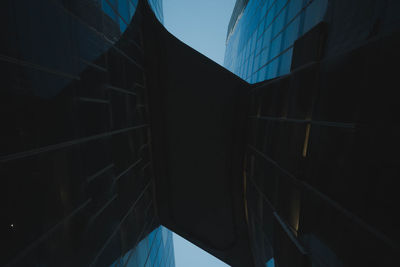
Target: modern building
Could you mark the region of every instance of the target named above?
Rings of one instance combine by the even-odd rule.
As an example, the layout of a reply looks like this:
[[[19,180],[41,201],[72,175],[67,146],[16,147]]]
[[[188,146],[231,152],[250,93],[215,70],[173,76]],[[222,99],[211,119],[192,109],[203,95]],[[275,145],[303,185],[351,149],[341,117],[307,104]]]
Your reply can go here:
[[[328,0],[273,0],[269,1],[259,0],[240,0],[236,2],[233,15],[228,27],[225,61],[224,66],[250,83],[259,82],[288,74],[291,66],[294,44],[297,39],[317,24],[321,22],[328,6]]]
[[[175,262],[174,249],[172,238],[172,232],[166,228],[161,226],[154,230],[143,239],[133,248],[124,255],[115,261],[110,267],[128,266],[126,267],[147,266],[152,266],[171,267],[175,266]]]
[[[0,266],[174,266],[172,233],[164,227],[159,227],[159,221],[154,212],[152,177],[149,154],[147,107],[143,90],[145,86],[143,52],[137,0],[72,0],[64,1],[42,0],[38,1],[14,0],[1,2],[1,47],[0,51],[1,79],[4,86],[1,92],[2,132],[0,173],[4,181],[2,188],[1,251]],[[151,1],[157,16],[162,20],[162,1]]]
[[[291,0],[237,0],[229,25],[226,41],[225,67],[248,82],[254,84],[250,104],[245,174],[247,189],[247,211],[254,253],[259,265],[267,262],[268,267],[274,262],[279,266],[394,266],[398,264],[393,253],[399,246],[398,231],[392,227],[399,221],[391,213],[399,201],[394,191],[389,188],[396,171],[391,166],[398,165],[398,158],[388,148],[392,145],[398,147],[398,142],[393,139],[383,141],[385,135],[391,136],[397,132],[390,124],[394,121],[394,104],[389,98],[393,93],[396,73],[389,66],[397,60],[399,55],[393,45],[399,41],[400,20],[398,14],[400,7],[398,2],[392,1]]]
[[[360,9],[361,2],[355,0],[349,7],[342,1],[314,0],[237,0],[229,25],[227,34],[224,66],[234,73],[250,83],[260,82],[290,73],[291,69],[293,52],[295,41],[308,32],[320,22],[324,22],[328,25],[330,34],[325,53],[331,55],[343,52],[359,45],[370,35],[392,31],[398,28],[397,14],[390,8],[398,8],[393,1],[369,1]]]
[[[269,1],[237,1],[228,32],[225,65],[241,77],[225,69],[176,39],[162,25],[161,1],[98,0],[7,0],[0,3],[0,144],[1,266],[174,266],[171,230],[232,266],[397,266],[400,249],[399,219],[396,213],[399,201],[396,183],[400,172],[397,88],[400,38],[398,13],[400,2],[387,0]]]
[[[149,0],[148,2],[152,8],[158,20],[162,23],[164,23],[163,10],[163,0]]]

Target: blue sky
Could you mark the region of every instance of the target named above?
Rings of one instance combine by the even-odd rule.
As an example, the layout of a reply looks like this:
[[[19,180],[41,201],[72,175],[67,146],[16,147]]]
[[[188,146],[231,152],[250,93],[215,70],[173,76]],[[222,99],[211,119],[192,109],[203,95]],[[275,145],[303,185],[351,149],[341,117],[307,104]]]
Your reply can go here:
[[[176,267],[223,267],[230,266],[211,255],[194,245],[178,235],[173,233],[174,250],[175,254],[175,259]]]
[[[227,27],[236,0],[163,0],[164,24],[167,29],[180,40],[221,65],[223,65]],[[229,266],[174,233],[173,237],[176,267],[223,267]]]
[[[163,0],[164,24],[167,29],[179,39],[198,51],[223,66],[227,28],[234,5],[237,0]]]

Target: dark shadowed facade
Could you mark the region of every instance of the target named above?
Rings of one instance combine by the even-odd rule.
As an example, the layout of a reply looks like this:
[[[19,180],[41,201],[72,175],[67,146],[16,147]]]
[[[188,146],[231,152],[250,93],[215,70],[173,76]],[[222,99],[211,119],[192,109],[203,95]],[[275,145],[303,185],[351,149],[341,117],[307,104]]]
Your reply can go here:
[[[399,127],[394,125],[400,110],[393,97],[397,86],[399,52],[396,48],[399,44],[400,16],[400,5],[398,1],[286,0],[261,1],[257,0],[242,1],[238,0],[229,25],[225,58],[225,66],[250,83],[255,83],[249,93],[251,100],[248,116],[248,137],[245,165],[246,192],[250,234],[252,238],[252,249],[260,266],[273,257],[277,266],[397,266],[400,243],[400,233],[396,226],[400,223],[395,212],[399,199],[394,183],[399,174],[399,157],[395,151],[399,146]]]
[[[400,174],[398,107],[396,96],[400,39],[397,1],[345,1],[339,0],[237,1],[228,30],[225,64],[243,80],[182,43],[163,29],[162,1],[101,0],[70,1],[56,0],[7,0],[0,3],[0,71],[1,75],[0,108],[1,136],[0,146],[1,208],[1,266],[174,266],[173,249],[170,229],[232,266],[264,266],[273,260],[276,266],[398,266],[400,235],[396,213],[398,202],[396,181]]]
[[[0,3],[1,23],[0,61],[2,86],[0,99],[1,140],[0,175],[4,182],[1,188],[1,249],[0,266],[175,266],[171,232],[160,226],[155,211],[153,187],[149,151],[149,127],[148,123],[141,16],[137,0],[70,0],[66,1],[48,0],[31,1],[25,0],[13,0]],[[161,1],[151,1],[157,16],[162,19]]]

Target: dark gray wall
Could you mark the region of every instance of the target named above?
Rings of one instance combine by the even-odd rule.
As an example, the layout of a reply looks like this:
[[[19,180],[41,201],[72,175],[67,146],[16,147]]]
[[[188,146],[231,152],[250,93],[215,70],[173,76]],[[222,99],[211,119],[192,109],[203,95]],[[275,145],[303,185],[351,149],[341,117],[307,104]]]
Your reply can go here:
[[[247,227],[245,220],[243,186],[243,161],[245,125],[245,118],[248,84],[223,68],[184,44],[170,34],[150,15],[146,15],[144,36],[147,59],[146,66],[149,90],[150,116],[156,183],[157,206],[161,223],[187,239],[233,266],[253,266],[249,244]]]

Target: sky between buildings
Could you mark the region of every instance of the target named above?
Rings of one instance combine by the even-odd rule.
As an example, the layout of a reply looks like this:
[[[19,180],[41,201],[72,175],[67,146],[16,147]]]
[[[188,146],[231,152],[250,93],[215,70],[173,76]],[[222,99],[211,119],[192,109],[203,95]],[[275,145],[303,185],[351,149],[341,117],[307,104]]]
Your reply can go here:
[[[185,43],[193,48],[223,66],[225,48],[225,44],[227,29],[234,5],[237,0],[163,0],[164,24],[168,31]]]
[[[226,32],[233,9],[236,0],[163,0],[164,24],[168,31],[185,43],[219,64],[223,65],[225,49]],[[187,241],[174,233],[173,237],[176,267],[226,267],[227,265],[221,261]]]

